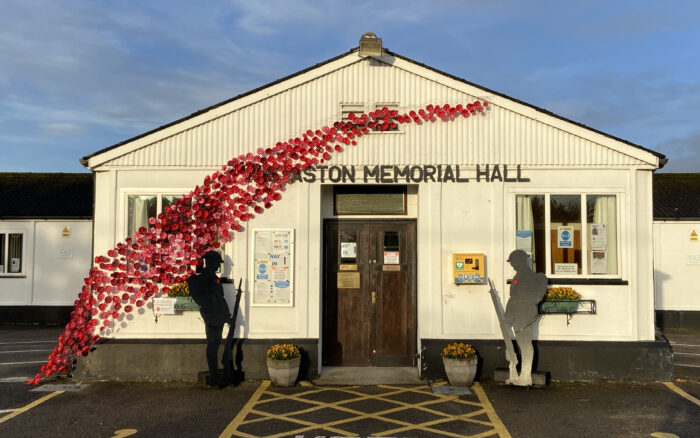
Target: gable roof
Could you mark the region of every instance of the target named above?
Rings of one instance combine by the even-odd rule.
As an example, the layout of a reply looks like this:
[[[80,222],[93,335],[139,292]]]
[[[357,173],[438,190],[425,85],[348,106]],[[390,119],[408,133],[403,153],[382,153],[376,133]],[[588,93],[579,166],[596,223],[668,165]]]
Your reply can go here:
[[[93,219],[93,175],[89,173],[0,173],[0,219],[49,219],[53,218],[72,219]]]
[[[654,219],[659,220],[700,220],[700,173],[655,173],[653,177],[653,201]]]
[[[164,131],[182,124],[183,131],[197,125],[219,117],[227,112],[234,111],[239,108],[227,107],[227,111],[220,109],[230,104],[242,107],[294,86],[363,59],[357,56],[359,48],[355,47],[347,52],[290,75],[196,112],[172,122],[85,156],[79,160],[85,167],[94,168],[115,157],[113,152],[103,160],[90,160],[99,156],[128,145],[135,147],[143,147],[147,139],[150,144],[167,136]],[[551,117],[566,123],[580,135],[587,133],[595,138],[600,136],[627,146],[626,153],[648,162],[640,157],[651,153],[660,168],[668,161],[665,155],[558,115],[539,107],[527,103],[426,65],[388,50],[384,48],[384,55],[377,59],[393,66],[397,59],[402,66],[435,74],[451,84],[464,84],[490,96],[497,96],[522,109],[528,110],[528,116],[538,119],[542,116]],[[124,153],[131,152],[125,149]]]

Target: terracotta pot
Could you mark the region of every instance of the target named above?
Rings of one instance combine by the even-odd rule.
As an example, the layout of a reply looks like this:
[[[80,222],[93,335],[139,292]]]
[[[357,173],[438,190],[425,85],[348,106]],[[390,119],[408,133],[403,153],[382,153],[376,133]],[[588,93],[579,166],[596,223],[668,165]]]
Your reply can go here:
[[[301,358],[300,356],[289,360],[278,360],[267,358],[268,373],[272,382],[275,386],[286,387],[290,387],[294,386],[298,375]]]
[[[469,358],[459,359],[448,358],[443,356],[443,362],[450,385],[455,386],[472,386],[476,372],[478,360],[477,356],[473,356]]]

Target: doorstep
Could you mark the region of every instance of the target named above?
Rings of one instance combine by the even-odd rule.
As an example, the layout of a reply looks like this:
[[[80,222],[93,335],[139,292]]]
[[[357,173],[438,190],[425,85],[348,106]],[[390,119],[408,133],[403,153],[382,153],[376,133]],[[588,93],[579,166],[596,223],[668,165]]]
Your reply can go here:
[[[322,367],[321,374],[318,378],[312,380],[313,384],[318,386],[331,385],[376,385],[381,384],[410,385],[423,384],[427,383],[419,376],[417,367],[344,367]]]

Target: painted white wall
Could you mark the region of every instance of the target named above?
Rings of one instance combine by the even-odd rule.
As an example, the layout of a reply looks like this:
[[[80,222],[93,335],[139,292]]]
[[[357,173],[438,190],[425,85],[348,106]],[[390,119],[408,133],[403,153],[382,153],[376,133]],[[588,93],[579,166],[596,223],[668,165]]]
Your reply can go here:
[[[0,274],[0,305],[64,306],[73,304],[83,284],[83,278],[87,276],[91,265],[92,243],[92,221],[86,220],[23,220],[19,221],[0,221],[0,231],[25,232],[24,253],[24,275],[16,277]],[[64,238],[63,230],[66,226],[70,227],[70,236]]]
[[[521,164],[529,183],[425,183],[414,186],[416,196],[409,196],[409,217],[417,219],[417,289],[419,338],[501,338],[487,287],[451,285],[451,257],[454,252],[485,252],[488,275],[494,280],[506,302],[511,268],[504,261],[515,246],[515,196],[519,193],[614,193],[619,197],[619,278],[629,283],[622,286],[575,286],[585,298],[597,300],[598,315],[575,315],[567,326],[565,315],[544,315],[538,330],[539,339],[606,340],[653,340],[652,238],[651,223],[651,170],[658,166],[658,157],[651,153],[509,99],[452,78],[400,58],[374,61],[349,54],[322,66],[92,157],[89,166],[96,171],[95,255],[103,254],[125,237],[126,197],[129,193],[177,193],[190,190],[230,158],[338,120],[341,103],[365,103],[368,109],[379,102],[397,102],[403,111],[434,103],[464,104],[477,98],[489,101],[489,112],[448,123],[436,122],[405,125],[400,133],[371,134],[333,158],[333,164],[360,165],[459,164],[473,179],[475,164]],[[289,187],[282,201],[249,224],[255,228],[295,228],[296,237],[295,272],[295,305],[291,308],[251,307],[248,293],[242,306],[245,319],[239,329],[240,335],[251,337],[320,337],[323,218],[332,217],[331,189],[318,183],[298,183]],[[204,337],[203,326],[196,312],[159,318],[157,325],[148,310],[119,326],[115,337]],[[250,290],[248,245],[250,229],[226,246],[228,277],[243,278],[246,291]],[[233,288],[226,284],[227,299],[233,303]]]
[[[574,285],[583,298],[597,300],[597,315],[578,314],[567,323],[566,315],[544,315],[539,323],[537,338],[548,340],[653,340],[653,311],[650,273],[652,269],[651,197],[650,172],[591,169],[552,170],[531,168],[523,170],[531,181],[527,183],[425,183],[414,186],[409,197],[409,217],[417,218],[417,289],[419,338],[451,338],[500,339],[500,331],[486,285],[458,286],[451,283],[451,257],[454,252],[482,252],[486,254],[487,275],[495,281],[504,302],[508,300],[506,280],[514,274],[505,260],[515,246],[515,196],[519,193],[615,193],[618,197],[620,272],[617,278],[628,281],[629,285]],[[298,183],[289,186],[281,201],[254,220],[225,247],[227,265],[225,275],[237,281],[242,277],[245,292],[237,335],[252,338],[321,338],[322,219],[332,217],[332,191],[329,185]],[[249,235],[252,228],[294,228],[296,240],[295,267],[294,307],[251,307],[249,272]],[[126,197],[129,193],[161,192],[172,193],[197,184],[215,169],[159,170],[152,169],[106,172],[106,178],[97,177],[97,197],[96,212],[110,208],[101,202],[116,204],[116,215],[106,224],[96,224],[95,241],[96,254],[104,253],[125,237]],[[138,338],[200,338],[204,336],[203,324],[197,311],[160,317],[157,323],[149,308],[121,322],[111,336]],[[227,300],[232,306],[235,293],[231,284],[225,286]],[[468,177],[474,177],[474,168],[463,166]]]
[[[654,268],[655,310],[673,310],[700,311],[700,240],[691,240],[691,232],[700,235],[700,221],[655,221],[653,225],[654,239]]]
[[[635,224],[650,223],[651,187],[645,184],[646,175],[639,181],[635,171],[598,170],[594,169],[559,170],[528,169],[526,174],[532,180],[528,183],[510,183],[424,184],[420,186],[418,224],[418,268],[419,338],[501,339],[500,329],[486,285],[454,285],[451,281],[451,257],[454,252],[483,252],[486,256],[486,271],[501,293],[501,302],[507,302],[509,288],[505,281],[513,275],[512,267],[504,261],[515,246],[515,195],[519,193],[613,193],[619,197],[619,228],[620,274],[614,277],[628,281],[629,285],[574,285],[575,289],[586,299],[597,300],[597,315],[577,314],[567,323],[566,315],[542,315],[537,332],[537,338],[547,340],[594,340],[621,341],[654,339],[649,288],[642,285],[651,269],[651,228]]]

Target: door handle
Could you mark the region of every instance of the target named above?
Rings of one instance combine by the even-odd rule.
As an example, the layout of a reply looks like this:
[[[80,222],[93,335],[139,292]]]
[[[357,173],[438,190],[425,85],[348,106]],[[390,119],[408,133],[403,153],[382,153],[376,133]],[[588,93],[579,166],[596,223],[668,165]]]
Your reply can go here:
[[[372,304],[376,304],[376,293],[377,292],[373,291],[371,293],[371,298]]]

